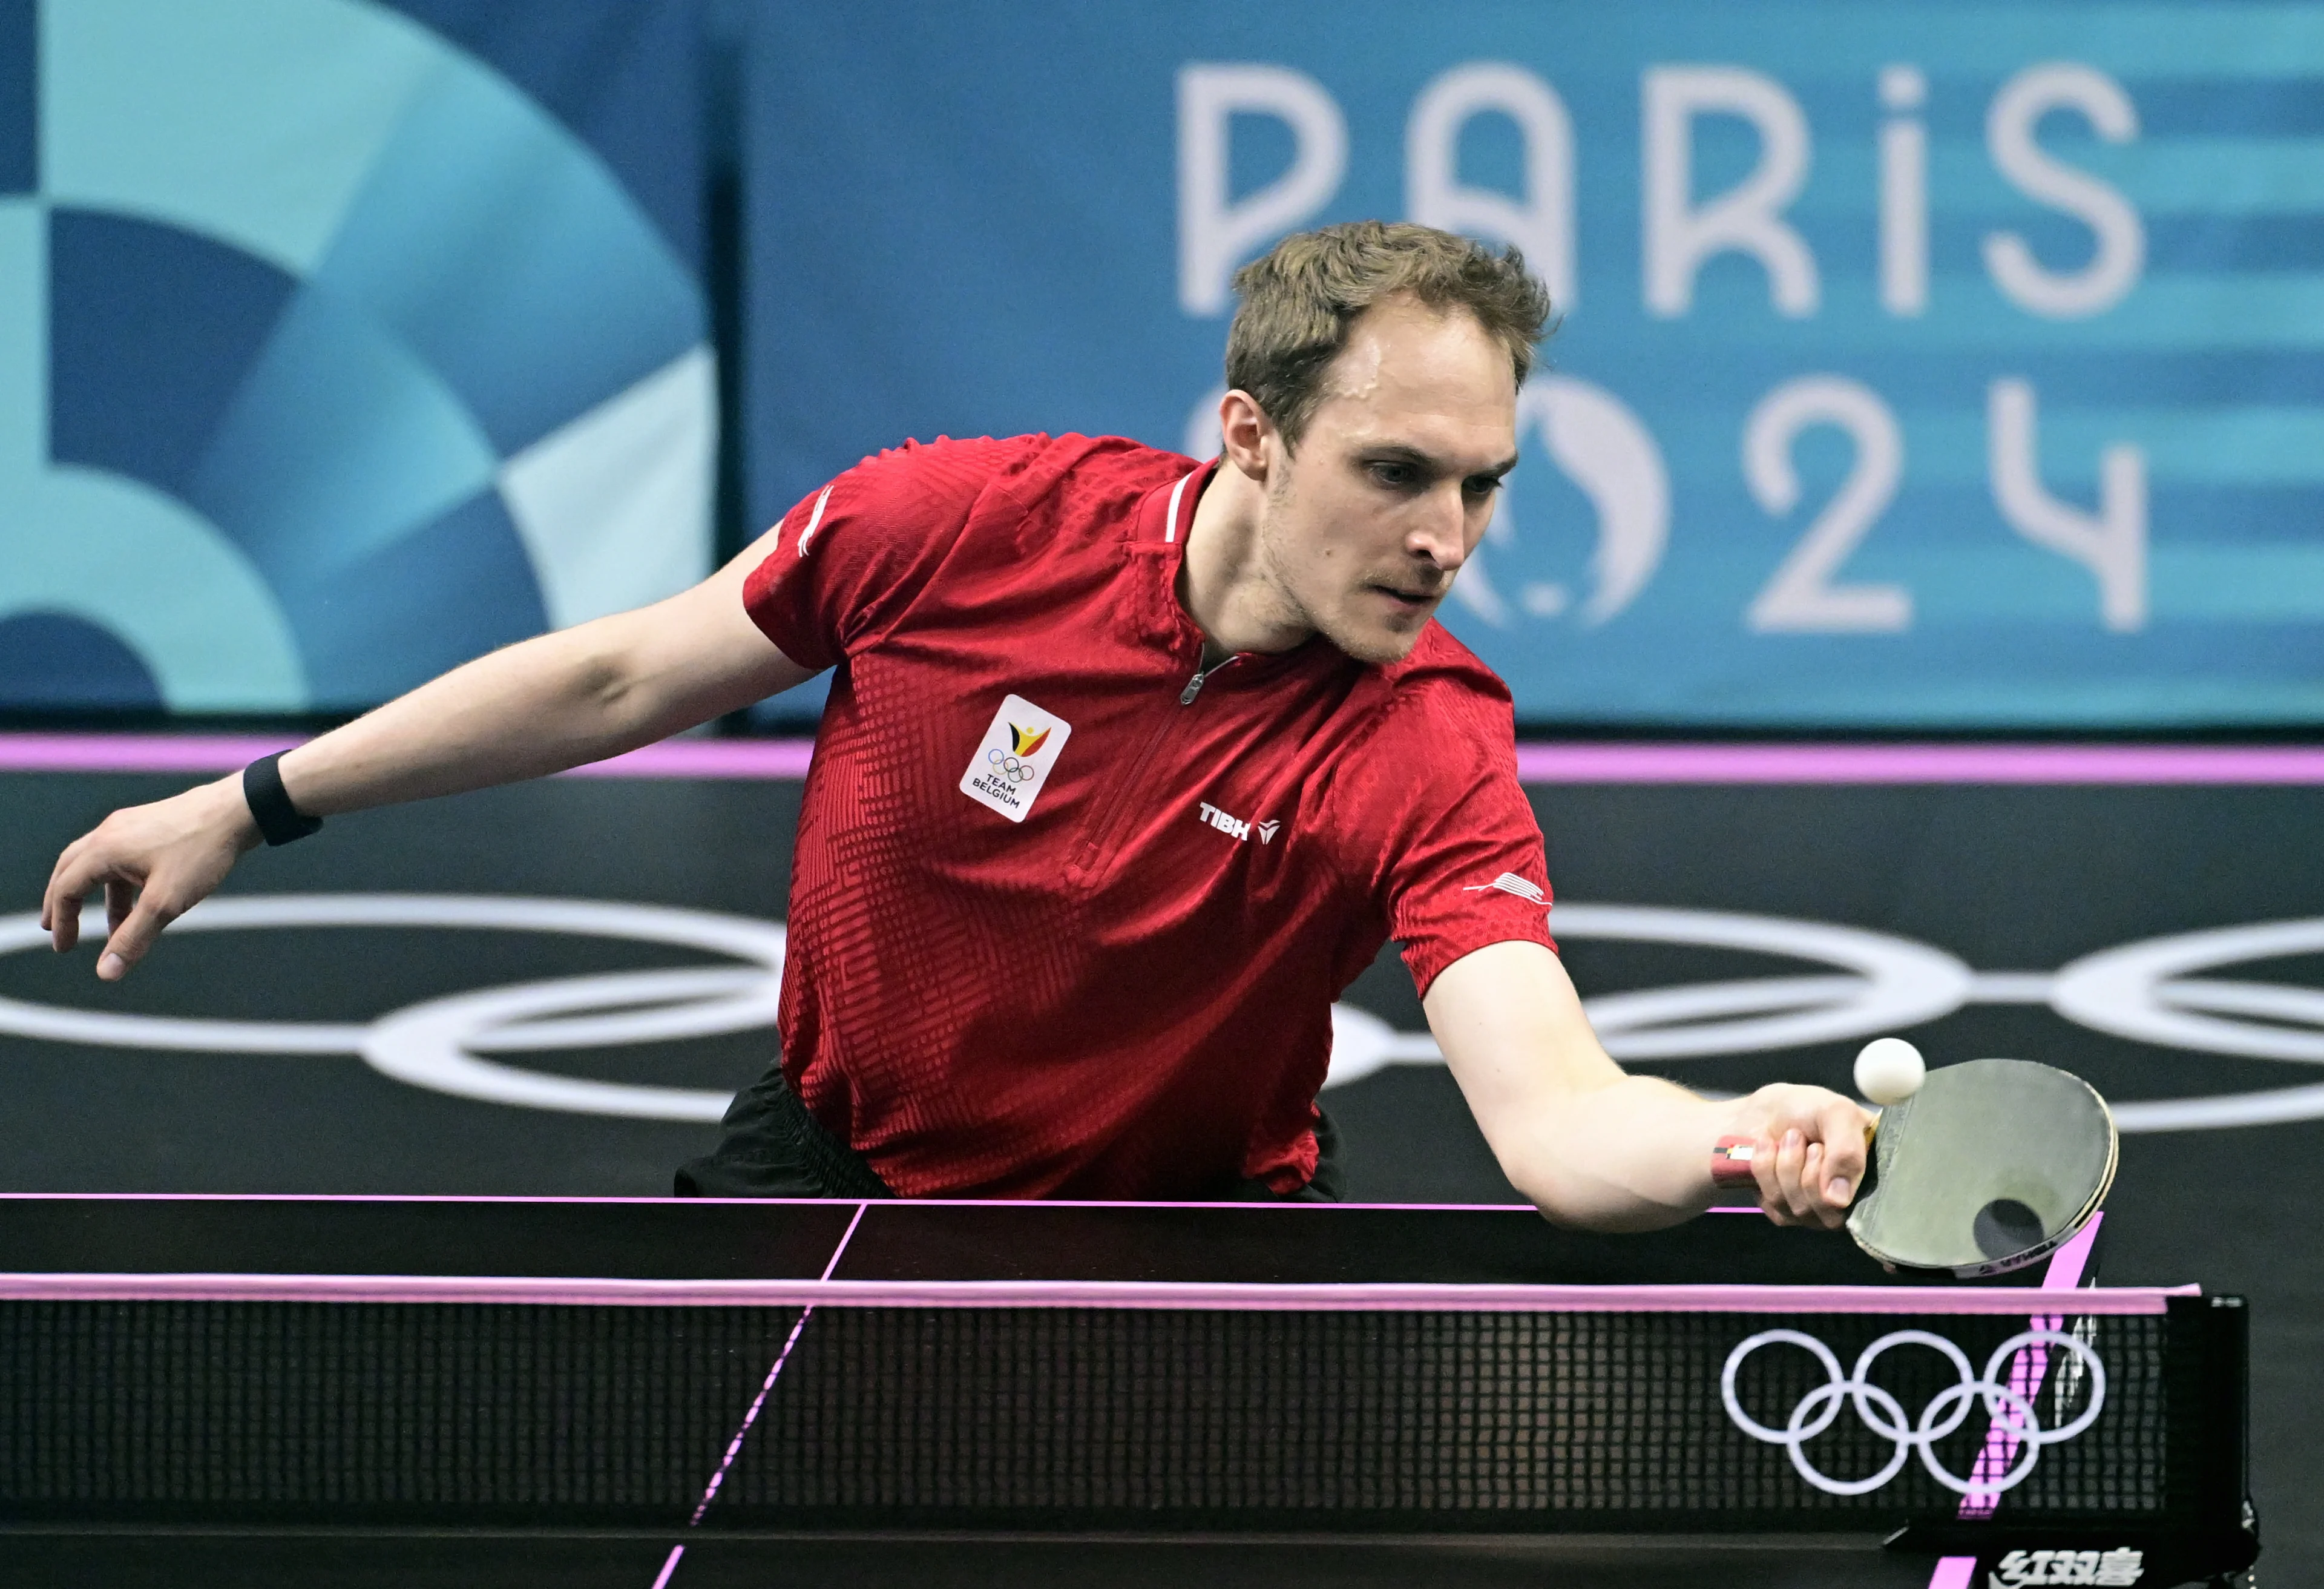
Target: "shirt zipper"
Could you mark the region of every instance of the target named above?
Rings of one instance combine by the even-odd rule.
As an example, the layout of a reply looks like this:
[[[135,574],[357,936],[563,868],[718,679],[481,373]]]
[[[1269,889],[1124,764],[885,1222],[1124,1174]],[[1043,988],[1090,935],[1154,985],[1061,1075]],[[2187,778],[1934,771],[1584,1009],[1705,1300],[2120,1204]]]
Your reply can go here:
[[[1095,826],[1074,868],[1093,885],[1104,873],[1111,858],[1112,843],[1132,794],[1139,787],[1142,774],[1160,745],[1182,719],[1178,712],[1172,712],[1160,723],[1120,781],[1099,823]],[[1179,708],[1192,707],[1208,679],[1240,660],[1239,654],[1231,654],[1205,669],[1199,664],[1176,697]]]
[[[1209,677],[1239,660],[1239,653],[1229,655],[1207,669],[1198,667],[1180,694],[1177,702],[1182,707],[1191,706]]]

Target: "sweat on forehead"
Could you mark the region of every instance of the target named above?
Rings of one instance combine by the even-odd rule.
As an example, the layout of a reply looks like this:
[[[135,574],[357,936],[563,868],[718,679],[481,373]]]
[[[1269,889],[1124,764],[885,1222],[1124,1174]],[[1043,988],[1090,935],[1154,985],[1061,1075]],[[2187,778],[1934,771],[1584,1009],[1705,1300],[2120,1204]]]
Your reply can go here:
[[[1366,398],[1377,393],[1386,353],[1384,343],[1379,337],[1351,337],[1349,343],[1327,367],[1320,391],[1323,398],[1339,397]]]
[[[1457,307],[1433,307],[1409,294],[1399,294],[1373,306],[1351,320],[1342,347],[1323,370],[1317,390],[1318,402],[1342,397],[1363,400],[1379,395],[1383,388],[1408,388],[1449,376],[1498,385],[1495,371],[1500,361],[1499,350],[1477,319]]]

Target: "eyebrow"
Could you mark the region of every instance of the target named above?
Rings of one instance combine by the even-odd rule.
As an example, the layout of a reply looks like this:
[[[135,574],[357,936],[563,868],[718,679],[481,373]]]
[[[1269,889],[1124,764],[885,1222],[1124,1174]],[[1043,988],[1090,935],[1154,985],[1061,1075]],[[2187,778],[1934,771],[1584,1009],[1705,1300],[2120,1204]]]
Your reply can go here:
[[[1360,456],[1369,459],[1391,459],[1421,468],[1434,477],[1456,472],[1446,467],[1441,459],[1408,444],[1384,443],[1360,448]],[[1519,461],[1518,455],[1512,455],[1505,460],[1483,469],[1464,474],[1463,479],[1489,478],[1497,482],[1515,468]]]

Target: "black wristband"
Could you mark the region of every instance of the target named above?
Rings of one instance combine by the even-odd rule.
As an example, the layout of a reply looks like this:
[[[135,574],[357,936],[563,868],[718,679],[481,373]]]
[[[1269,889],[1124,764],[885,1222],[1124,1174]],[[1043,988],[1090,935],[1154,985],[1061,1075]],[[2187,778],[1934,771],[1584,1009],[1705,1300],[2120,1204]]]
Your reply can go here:
[[[318,831],[322,819],[300,813],[292,804],[277,766],[283,753],[276,753],[248,764],[243,771],[242,785],[245,801],[268,846],[283,845]]]

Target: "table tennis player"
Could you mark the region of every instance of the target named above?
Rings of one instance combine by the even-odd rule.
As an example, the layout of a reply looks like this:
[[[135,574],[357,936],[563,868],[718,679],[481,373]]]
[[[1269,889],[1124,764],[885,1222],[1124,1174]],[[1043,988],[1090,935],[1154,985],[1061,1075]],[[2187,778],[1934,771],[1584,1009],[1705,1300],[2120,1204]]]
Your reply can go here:
[[[1291,236],[1238,274],[1218,457],[1206,464],[1119,439],[1033,436],[908,445],[866,459],[805,498],[746,553],[669,600],[506,647],[242,774],[113,815],[62,852],[42,906],[58,950],[74,946],[82,897],[102,886],[109,926],[97,975],[117,980],[253,846],[300,837],[332,815],[542,775],[636,748],[835,670],[798,830],[777,1066],[734,1101],[718,1150],[678,1173],[691,1195],[1332,1198],[1340,1181],[1316,1097],[1329,1066],[1332,1002],[1391,938],[1399,943],[1445,1058],[1510,1183],[1554,1221],[1613,1230],[1668,1225],[1707,1206],[1712,1143],[1748,1136],[1762,1206],[1776,1222],[1838,1224],[1864,1171],[1867,1113],[1832,1091],[1783,1084],[1723,1101],[1621,1071],[1595,1039],[1550,937],[1544,842],[1517,781],[1508,688],[1432,619],[1517,459],[1515,404],[1551,309],[1518,256],[1419,226],[1361,222]]]

